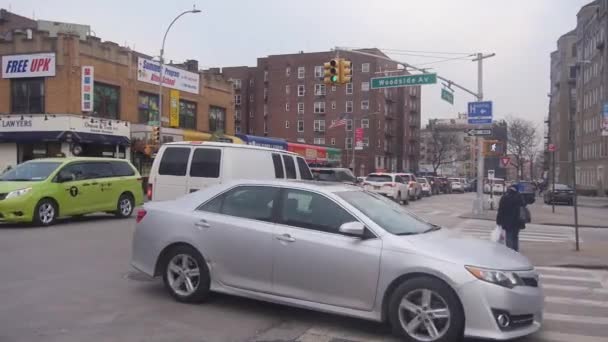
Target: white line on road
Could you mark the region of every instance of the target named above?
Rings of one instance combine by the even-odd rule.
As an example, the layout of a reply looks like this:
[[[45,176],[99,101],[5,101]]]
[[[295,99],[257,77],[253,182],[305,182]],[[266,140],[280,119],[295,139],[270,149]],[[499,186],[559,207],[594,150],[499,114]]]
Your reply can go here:
[[[593,300],[577,299],[578,298],[563,297],[547,296],[544,301],[548,303],[559,304],[573,305],[590,306],[604,308],[608,308],[608,301]]]
[[[601,283],[597,278],[593,277],[584,277],[568,276],[549,274],[544,274],[540,274],[541,279],[547,279],[568,280],[574,281],[589,282],[597,282],[598,284],[602,284]]]
[[[597,272],[595,272],[595,271],[583,269],[569,268],[562,267],[540,266],[536,266],[535,269],[540,272],[547,271],[566,272],[572,274],[591,275]]]
[[[533,336],[534,340],[546,341],[557,342],[608,342],[608,338],[604,337],[594,336],[590,336],[574,334],[559,333],[557,332],[544,331],[539,334]]]
[[[591,294],[604,294],[608,295],[608,289],[600,288],[594,288],[582,286],[566,285],[562,285],[542,283],[542,288],[546,290],[568,291],[573,292],[581,292]]]
[[[608,317],[591,316],[573,315],[561,314],[549,313],[545,313],[542,318],[546,321],[554,321],[576,323],[587,324],[604,325],[608,325]]]

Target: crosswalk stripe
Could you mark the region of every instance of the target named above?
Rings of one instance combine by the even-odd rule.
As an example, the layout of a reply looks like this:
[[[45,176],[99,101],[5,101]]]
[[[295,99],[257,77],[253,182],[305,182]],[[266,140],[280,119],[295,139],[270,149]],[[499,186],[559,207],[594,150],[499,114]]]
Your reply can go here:
[[[608,308],[608,301],[590,300],[580,299],[567,297],[563,297],[547,296],[545,298],[545,302],[556,304],[579,305],[586,306],[590,306],[604,308]]]
[[[535,266],[536,270],[541,273],[547,271],[553,271],[570,273],[577,274],[593,275],[596,272],[592,271],[583,269],[567,268],[562,267],[540,266]]]
[[[555,233],[551,232],[527,231],[520,231],[520,236],[524,235],[527,236],[535,236],[558,237],[564,237],[571,238],[573,234]],[[467,232],[474,232],[487,234],[491,233],[491,232],[494,228],[491,229],[487,228],[486,229],[482,228],[463,228],[460,230]]]
[[[569,334],[549,331],[544,331],[539,334],[533,337],[541,341],[560,342],[608,342],[608,338],[604,337],[573,334]]]
[[[542,318],[546,321],[554,321],[565,322],[586,324],[603,325],[608,325],[608,317],[590,316],[576,315],[572,315],[552,313],[545,313]]]
[[[573,276],[569,276],[550,274],[545,274],[541,273],[540,275],[542,280],[547,279],[568,280],[574,281],[589,282],[596,282],[600,283],[598,279],[594,277],[585,277]]]
[[[553,237],[549,236],[545,237],[546,236],[524,235],[520,235],[519,238],[520,240],[531,241],[536,241],[559,242],[570,241],[572,240],[568,237]],[[478,238],[484,238],[489,239],[490,237],[490,233],[472,233],[466,234],[468,232],[464,232],[467,236],[470,236]]]
[[[608,295],[608,289],[602,288],[594,288],[582,286],[568,285],[562,285],[543,283],[542,285],[543,289],[548,290],[566,291],[575,292],[587,293],[604,294]]]

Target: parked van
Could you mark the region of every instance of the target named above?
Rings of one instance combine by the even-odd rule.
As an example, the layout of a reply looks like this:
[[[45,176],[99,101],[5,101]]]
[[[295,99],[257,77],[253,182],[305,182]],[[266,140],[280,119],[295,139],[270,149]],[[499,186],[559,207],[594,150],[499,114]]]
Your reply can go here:
[[[170,200],[212,185],[235,179],[279,179],[312,180],[313,176],[305,160],[297,154],[287,151],[256,146],[213,142],[185,142],[166,143],[162,145],[155,158],[149,176],[147,192],[149,200]]]

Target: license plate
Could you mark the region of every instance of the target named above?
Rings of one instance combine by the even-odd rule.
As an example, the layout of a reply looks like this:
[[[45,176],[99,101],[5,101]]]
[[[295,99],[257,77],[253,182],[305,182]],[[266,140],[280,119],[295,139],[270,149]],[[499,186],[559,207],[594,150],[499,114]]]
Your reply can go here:
[[[380,186],[374,186],[374,190],[380,190]]]

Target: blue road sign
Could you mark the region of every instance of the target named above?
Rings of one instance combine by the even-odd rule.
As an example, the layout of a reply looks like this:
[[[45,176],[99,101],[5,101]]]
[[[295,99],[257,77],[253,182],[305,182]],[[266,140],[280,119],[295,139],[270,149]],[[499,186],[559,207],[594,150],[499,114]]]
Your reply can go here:
[[[468,120],[468,124],[473,125],[492,124],[492,118],[490,117],[486,117],[488,118],[469,118]]]
[[[490,101],[485,101],[481,102],[472,102],[468,103],[468,116],[469,118],[474,117],[480,118],[481,117],[490,117],[490,119],[493,115],[492,110],[492,102]]]

